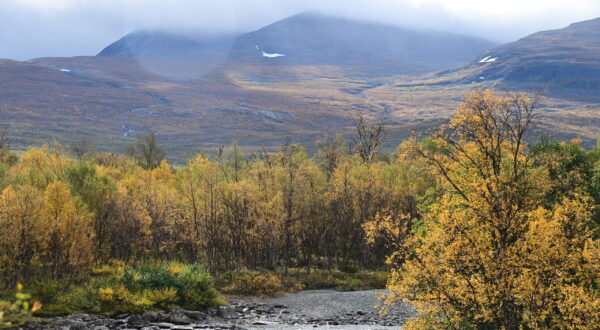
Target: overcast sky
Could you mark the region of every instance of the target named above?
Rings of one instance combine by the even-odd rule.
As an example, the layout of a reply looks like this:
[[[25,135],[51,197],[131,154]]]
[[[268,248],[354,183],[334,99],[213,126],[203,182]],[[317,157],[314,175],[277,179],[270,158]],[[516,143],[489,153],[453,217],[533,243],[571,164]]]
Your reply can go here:
[[[0,0],[0,58],[10,58],[22,60],[38,57],[59,56],[94,55],[111,42],[136,29],[205,30],[228,32],[247,32],[302,11],[315,10],[328,14],[422,29],[432,29],[474,35],[500,42],[511,41],[537,31],[564,27],[573,22],[600,17],[600,0]]]

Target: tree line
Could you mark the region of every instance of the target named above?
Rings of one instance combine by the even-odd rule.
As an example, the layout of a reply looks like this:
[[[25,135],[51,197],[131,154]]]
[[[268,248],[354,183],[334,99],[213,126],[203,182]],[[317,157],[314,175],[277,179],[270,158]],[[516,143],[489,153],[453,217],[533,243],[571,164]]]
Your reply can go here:
[[[235,143],[211,156],[198,154],[188,161],[187,166],[169,166],[153,134],[141,138],[121,155],[113,153],[94,153],[86,143],[79,143],[72,147],[72,156],[58,144],[29,149],[17,157],[5,147],[0,171],[0,257],[3,261],[0,267],[1,281],[5,286],[43,276],[74,281],[86,275],[94,265],[114,260],[135,263],[148,260],[177,260],[188,263],[203,263],[213,273],[229,270],[258,269],[287,272],[290,267],[311,269],[353,265],[363,267],[383,267],[387,251],[383,239],[371,245],[366,241],[363,225],[382,213],[419,215],[417,196],[436,186],[433,177],[412,171],[426,171],[399,160],[378,160],[376,156],[383,134],[382,123],[371,124],[362,118],[356,121],[357,129],[356,143],[349,143],[339,136],[319,141],[319,150],[311,159],[300,145],[285,144],[278,152],[261,151],[249,155],[243,154]],[[415,173],[422,178],[413,180]]]

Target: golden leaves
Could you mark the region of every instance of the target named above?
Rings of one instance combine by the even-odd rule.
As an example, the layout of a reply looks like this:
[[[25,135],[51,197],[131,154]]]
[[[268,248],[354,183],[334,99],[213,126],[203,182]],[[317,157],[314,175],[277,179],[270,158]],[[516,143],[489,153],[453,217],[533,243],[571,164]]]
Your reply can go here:
[[[551,179],[543,166],[552,162],[532,158],[536,154],[528,151],[523,137],[533,117],[532,98],[522,94],[510,94],[499,98],[489,91],[476,91],[470,94],[447,126],[427,145],[418,145],[415,140],[408,146],[438,171],[443,178],[445,193],[427,215],[424,237],[408,240],[416,252],[407,262],[395,264],[398,268],[390,287],[395,293],[394,301],[401,299],[415,304],[420,313],[418,319],[408,325],[416,327],[440,327],[453,326],[507,328],[523,326],[535,328],[591,327],[582,320],[597,318],[597,312],[587,307],[596,305],[600,296],[596,288],[599,274],[593,271],[594,262],[585,246],[596,247],[588,227],[591,216],[590,198],[576,191],[561,199],[551,208],[547,208],[543,198]]]

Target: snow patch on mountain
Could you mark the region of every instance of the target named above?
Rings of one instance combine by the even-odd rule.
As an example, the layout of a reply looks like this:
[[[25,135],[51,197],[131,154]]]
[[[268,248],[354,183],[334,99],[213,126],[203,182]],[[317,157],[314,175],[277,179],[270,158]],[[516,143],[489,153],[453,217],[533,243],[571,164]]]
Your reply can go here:
[[[486,57],[480,60],[479,63],[486,63],[495,62],[497,59],[497,57],[486,56]]]
[[[273,53],[269,53],[262,51],[262,56],[268,58],[274,58],[286,56],[285,54]]]

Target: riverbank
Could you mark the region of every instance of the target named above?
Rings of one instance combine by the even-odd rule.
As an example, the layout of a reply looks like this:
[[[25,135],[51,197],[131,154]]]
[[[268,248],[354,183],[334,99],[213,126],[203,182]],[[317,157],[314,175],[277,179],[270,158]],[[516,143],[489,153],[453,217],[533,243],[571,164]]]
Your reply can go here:
[[[380,302],[378,298],[385,290],[376,290],[345,292],[330,290],[309,290],[268,298],[229,298],[229,306],[209,308],[203,311],[189,311],[178,309],[161,312],[147,312],[143,314],[123,314],[113,318],[106,318],[82,314],[76,314],[65,317],[47,319],[40,322],[30,322],[21,329],[105,330],[112,329],[175,330],[208,329],[351,329],[376,329],[397,328],[415,313],[409,305],[394,306],[385,317],[381,315],[376,307]]]

